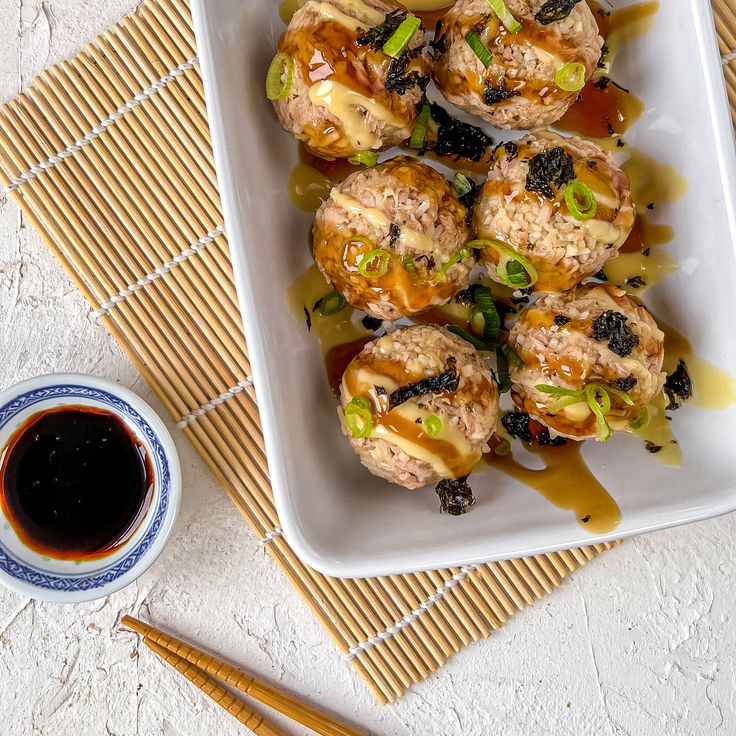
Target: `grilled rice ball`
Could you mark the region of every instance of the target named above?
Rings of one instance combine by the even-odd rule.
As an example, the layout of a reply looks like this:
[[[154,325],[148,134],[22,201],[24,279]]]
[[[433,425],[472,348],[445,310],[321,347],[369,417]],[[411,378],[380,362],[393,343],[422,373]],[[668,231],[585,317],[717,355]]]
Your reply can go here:
[[[505,6],[521,27],[515,34],[492,12],[488,0],[458,0],[442,20],[433,45],[432,77],[445,98],[466,112],[477,115],[500,129],[528,129],[543,128],[559,120],[575,101],[579,91],[596,69],[603,45],[594,16],[586,3],[550,3],[543,0],[505,0]],[[470,31],[493,57],[487,68],[467,38]],[[548,12],[552,4],[558,6],[558,13]]]
[[[538,275],[538,280],[533,286],[533,291],[548,292],[567,290],[600,271],[607,261],[616,256],[634,226],[635,214],[628,177],[614,162],[612,158],[595,144],[576,137],[565,138],[550,132],[540,132],[506,144],[495,151],[487,180],[477,198],[474,213],[475,227],[479,238],[500,241],[512,250],[505,257],[499,248],[487,247],[480,250],[481,258],[492,278],[499,280],[499,263],[504,268],[510,255],[520,256],[532,264]]]
[[[382,150],[401,143],[411,135],[417,115],[417,103],[422,99],[428,78],[428,63],[424,54],[424,31],[419,28],[398,58],[393,58],[383,51],[383,45],[407,13],[395,0],[362,0],[359,4],[348,0],[312,0],[297,11],[280,39],[275,64],[281,65],[281,79],[288,90],[281,99],[272,100],[281,125],[314,152],[326,158],[347,157],[363,151]]]
[[[555,434],[578,440],[593,438],[606,442],[612,430],[625,430],[630,422],[640,417],[643,410],[662,388],[665,376],[662,370],[664,351],[664,336],[647,310],[633,302],[624,291],[608,285],[583,285],[563,294],[544,296],[521,313],[510,334],[509,345],[521,359],[523,367],[511,364],[512,397],[517,406],[542,422]]]
[[[481,358],[471,345],[443,328],[422,325],[402,328],[368,343],[344,372],[341,387],[341,405],[338,410],[343,430],[353,448],[370,472],[391,482],[412,489],[443,480],[464,479],[479,461],[497,425],[498,413],[498,392],[496,384]]]
[[[374,167],[353,173],[334,189],[316,214],[313,230],[313,253],[318,266],[335,290],[343,294],[350,304],[382,320],[392,320],[416,314],[447,302],[466,286],[475,256],[465,245],[468,238],[467,213],[443,175],[416,158],[401,155]]]

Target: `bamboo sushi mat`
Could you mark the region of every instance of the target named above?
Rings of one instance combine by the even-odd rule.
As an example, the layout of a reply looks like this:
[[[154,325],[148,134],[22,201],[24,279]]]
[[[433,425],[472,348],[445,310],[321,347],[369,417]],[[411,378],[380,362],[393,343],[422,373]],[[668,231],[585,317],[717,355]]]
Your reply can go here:
[[[92,306],[92,313],[110,330],[215,474],[269,553],[382,704],[391,702],[443,665],[452,654],[503,625],[515,613],[551,592],[568,575],[614,545],[603,544],[525,559],[364,580],[329,579],[301,563],[282,534],[273,502],[246,346],[243,339],[214,168],[201,77],[187,0],[146,0],[138,11],[95,40],[77,57],[46,70],[26,92],[0,109],[0,174],[4,184]],[[736,62],[736,0],[714,0],[729,94],[736,121]]]

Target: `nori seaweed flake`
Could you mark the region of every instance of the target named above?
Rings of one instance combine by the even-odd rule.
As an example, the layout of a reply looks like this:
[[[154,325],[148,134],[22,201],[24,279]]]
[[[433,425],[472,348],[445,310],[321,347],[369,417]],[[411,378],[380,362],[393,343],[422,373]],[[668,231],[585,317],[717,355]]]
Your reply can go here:
[[[687,401],[692,397],[693,387],[691,378],[684,360],[680,359],[674,372],[668,375],[664,385],[664,390],[669,399],[669,404],[666,408],[671,411],[680,407],[680,401]]]
[[[548,429],[540,431],[537,437],[537,444],[541,446],[559,447],[567,444],[567,438],[559,436],[552,438]]]
[[[389,240],[392,247],[397,242],[401,235],[401,230],[399,226],[395,223],[391,223],[389,230]]]
[[[464,158],[476,162],[480,161],[493,144],[493,139],[477,127],[457,120],[451,116],[439,105],[431,102],[430,109],[432,118],[438,126],[437,140],[434,146],[437,155],[458,158]]]
[[[516,437],[530,445],[532,442],[532,435],[529,426],[529,415],[524,412],[513,411],[505,414],[502,419],[502,425],[511,436]]]
[[[370,315],[365,315],[361,320],[363,325],[366,329],[375,332],[383,325],[383,321]]]
[[[555,326],[562,327],[569,323],[571,320],[570,318],[563,315],[555,315],[554,320]]]
[[[450,356],[447,360],[445,370],[441,373],[400,387],[391,393],[389,397],[389,411],[411,399],[420,396],[430,393],[438,394],[446,392],[453,393],[457,391],[459,386],[459,378],[456,368],[456,360],[454,356]]]
[[[634,376],[627,376],[629,377],[614,380],[611,384],[622,391],[628,392],[632,389],[637,385],[638,381]]]
[[[618,356],[627,357],[639,343],[639,337],[631,332],[627,324],[628,318],[620,312],[609,310],[599,316],[593,323],[593,336],[595,340],[600,341],[607,340],[609,349]]]
[[[419,55],[422,50],[421,46],[413,50],[406,50],[400,54],[400,56],[391,60],[388,69],[386,83],[386,90],[395,92],[400,95],[404,94],[415,86],[417,86],[423,91],[427,86],[429,82],[429,77],[423,76],[416,71],[413,71],[407,74],[406,71],[412,59]]]
[[[649,453],[654,454],[659,452],[664,448],[660,445],[658,445],[648,440],[645,443],[645,448]]]
[[[561,187],[575,179],[574,164],[572,156],[561,147],[557,147],[537,154],[530,160],[526,183],[526,189],[552,200],[556,195],[550,184]]]
[[[304,312],[306,320],[307,329],[311,332],[312,321],[311,316],[311,315],[308,309],[305,304],[304,308]]]
[[[638,275],[633,277],[626,279],[625,284],[630,286],[635,289],[639,289],[646,285],[646,281],[640,276]]]
[[[512,90],[501,87],[494,87],[491,81],[489,79],[484,87],[483,100],[485,104],[490,105],[498,103],[507,100],[520,94],[519,90]]]
[[[474,284],[462,290],[455,296],[455,301],[462,304],[475,305],[475,291],[483,285],[480,284]]]
[[[573,10],[575,5],[582,0],[549,0],[544,3],[536,14],[535,19],[543,25],[546,25],[563,20],[569,16]]]
[[[370,45],[375,50],[381,50],[385,44],[401,24],[408,16],[407,12],[398,8],[386,15],[382,23],[365,31],[358,32],[357,43],[360,46]]]
[[[472,490],[467,482],[467,475],[465,477],[453,480],[444,479],[439,482],[436,488],[436,492],[439,497],[441,511],[457,516],[464,514],[475,504],[475,500]]]

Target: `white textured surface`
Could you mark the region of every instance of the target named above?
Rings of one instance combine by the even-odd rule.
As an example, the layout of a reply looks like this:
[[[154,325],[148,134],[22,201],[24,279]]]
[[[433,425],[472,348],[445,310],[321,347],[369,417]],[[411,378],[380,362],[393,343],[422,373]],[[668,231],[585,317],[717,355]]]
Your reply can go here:
[[[4,736],[43,734],[50,736],[148,735],[226,736],[245,732],[228,716],[113,625],[120,611],[132,612],[177,632],[385,736],[417,734],[527,736],[531,734],[678,736],[736,734],[736,521],[734,516],[630,541],[583,569],[548,599],[519,616],[489,640],[464,650],[429,681],[417,687],[396,705],[381,709],[265,553],[187,442],[177,436],[185,479],[183,508],[176,530],[163,556],[137,584],[101,602],[65,607],[35,603],[0,588],[0,733]],[[12,203],[2,202],[0,214],[0,386],[46,371],[83,371],[118,380],[161,408],[110,337],[88,315],[88,307]],[[68,55],[136,5],[130,0],[0,0],[0,100],[10,99],[48,64]],[[286,725],[284,731],[293,736],[305,731]]]

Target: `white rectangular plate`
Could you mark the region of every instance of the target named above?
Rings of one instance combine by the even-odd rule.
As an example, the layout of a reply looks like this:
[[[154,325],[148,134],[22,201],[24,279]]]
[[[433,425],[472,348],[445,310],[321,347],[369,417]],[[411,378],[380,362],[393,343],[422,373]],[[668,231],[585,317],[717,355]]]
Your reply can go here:
[[[287,289],[312,261],[306,245],[312,216],[296,211],[286,196],[287,181],[297,156],[296,143],[279,126],[264,93],[265,73],[283,28],[276,0],[192,0],[220,188],[278,512],[287,540],[305,563],[337,577],[379,575],[535,554],[599,542],[710,517],[736,509],[736,407],[717,413],[684,408],[677,413],[673,427],[685,453],[683,468],[667,468],[652,460],[633,437],[618,436],[604,447],[587,442],[583,452],[589,465],[622,508],[622,524],[611,535],[589,536],[577,523],[573,513],[556,508],[532,490],[493,470],[472,478],[477,501],[471,513],[458,518],[440,514],[433,492],[408,492],[369,475],[342,438],[317,341],[287,309]],[[736,156],[709,0],[664,1],[652,32],[627,46],[616,61],[615,78],[645,101],[647,111],[626,136],[627,142],[672,165],[689,181],[689,193],[676,203],[656,209],[657,220],[674,226],[676,238],[666,249],[682,265],[679,272],[647,292],[646,305],[692,340],[697,355],[736,375],[733,298],[736,287]]]

